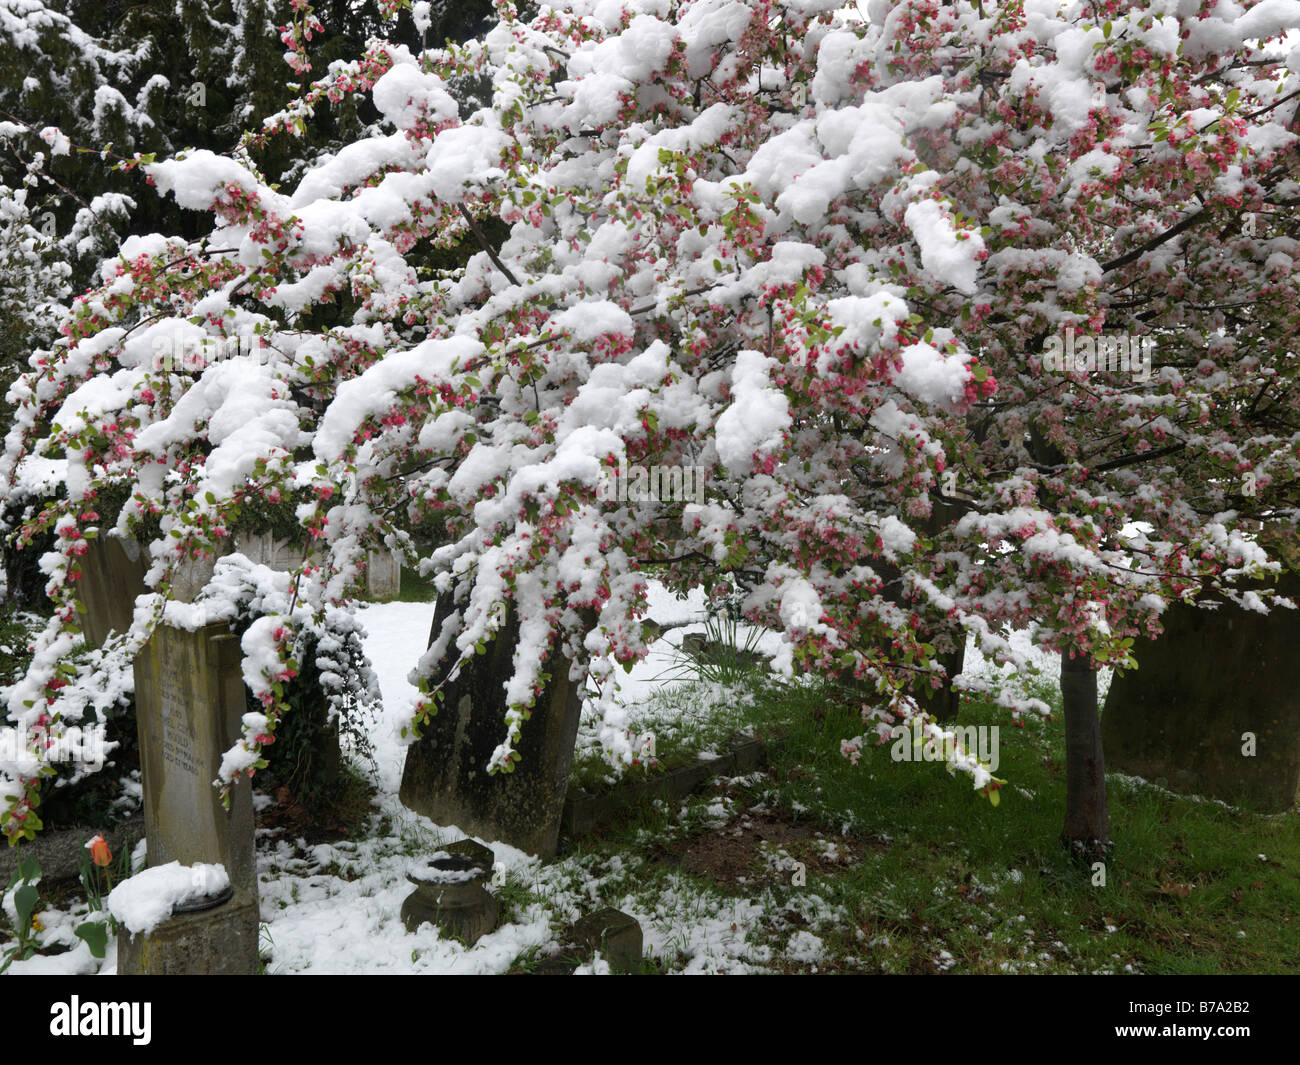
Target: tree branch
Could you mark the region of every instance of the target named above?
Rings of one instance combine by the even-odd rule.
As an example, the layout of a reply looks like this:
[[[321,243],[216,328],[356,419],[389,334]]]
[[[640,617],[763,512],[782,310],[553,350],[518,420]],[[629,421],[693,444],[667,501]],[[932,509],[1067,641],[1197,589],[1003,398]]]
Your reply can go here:
[[[487,254],[493,263],[513,285],[521,286],[521,283],[513,273],[502,261],[487,239],[481,228],[463,204],[458,204],[457,208],[480,246]]]
[[[1207,213],[1204,207],[1183,218],[1169,229],[1136,248],[1102,265],[1103,273],[1109,273],[1130,263],[1196,224]]]

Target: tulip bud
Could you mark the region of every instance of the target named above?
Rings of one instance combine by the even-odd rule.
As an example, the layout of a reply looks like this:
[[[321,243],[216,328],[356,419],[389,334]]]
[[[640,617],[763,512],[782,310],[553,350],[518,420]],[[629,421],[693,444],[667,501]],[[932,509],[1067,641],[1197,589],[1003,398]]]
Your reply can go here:
[[[88,842],[87,847],[91,853],[92,861],[97,865],[103,867],[110,865],[113,859],[111,850],[101,833]]]

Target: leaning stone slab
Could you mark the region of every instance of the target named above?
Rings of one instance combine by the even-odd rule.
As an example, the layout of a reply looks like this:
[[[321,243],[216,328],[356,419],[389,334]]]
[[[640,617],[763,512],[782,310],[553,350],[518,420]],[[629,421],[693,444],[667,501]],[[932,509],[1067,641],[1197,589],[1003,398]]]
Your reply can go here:
[[[574,975],[581,964],[590,963],[597,953],[609,964],[611,972],[618,974],[634,974],[640,972],[643,956],[643,933],[637,921],[629,915],[608,906],[583,917],[568,929],[561,945],[553,956],[540,961],[531,969],[532,975]]]
[[[549,857],[556,853],[567,784],[579,722],[581,702],[577,686],[568,680],[568,663],[554,655],[546,666],[552,678],[535,704],[530,719],[524,723],[517,749],[522,757],[511,773],[488,774],[487,765],[506,733],[504,683],[512,671],[512,659],[518,638],[518,625],[513,615],[483,655],[476,656],[445,689],[445,701],[426,727],[421,738],[408,749],[400,793],[402,804],[440,824],[456,825],[468,834],[508,843],[531,854]],[[451,596],[441,596],[435,611],[432,632],[436,635],[451,610]]]
[[[1141,641],[1133,652],[1140,668],[1117,676],[1109,690],[1101,723],[1107,769],[1119,769],[1171,788],[1271,811],[1289,810],[1300,798],[1300,612],[1276,608],[1267,616],[1226,603],[1212,611],[1180,603],[1171,606],[1162,619],[1166,631],[1157,639]],[[1279,581],[1279,590],[1300,604],[1300,573],[1290,572]]]
[[[172,919],[144,936],[119,938],[119,972],[158,971],[157,966],[197,965],[196,972],[215,971],[216,960],[201,960],[204,943],[238,951],[222,971],[257,971],[257,890],[250,780],[243,778],[232,788],[230,808],[224,809],[214,784],[224,752],[237,743],[246,706],[238,640],[220,623],[192,632],[160,625],[134,663],[135,695],[143,781],[143,800],[149,867],[177,861],[183,865],[218,864],[226,869],[234,893],[231,900],[203,913]]]

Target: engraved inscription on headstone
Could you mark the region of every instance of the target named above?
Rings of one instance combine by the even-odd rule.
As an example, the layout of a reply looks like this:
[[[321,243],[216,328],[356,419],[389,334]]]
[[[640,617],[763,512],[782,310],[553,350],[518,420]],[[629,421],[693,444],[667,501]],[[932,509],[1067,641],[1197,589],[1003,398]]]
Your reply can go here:
[[[229,812],[223,808],[214,784],[224,752],[238,740],[246,696],[240,672],[238,641],[220,623],[194,633],[160,625],[135,662],[137,716],[145,793],[145,816],[151,866],[177,860],[184,864],[219,863],[226,865],[233,883],[255,891],[250,784],[243,780],[235,787]]]
[[[161,728],[163,760],[183,773],[194,776],[200,775],[196,745],[195,727],[191,719],[191,709],[194,705],[193,679],[191,675],[167,667],[171,663],[165,663],[159,682],[162,729]]]

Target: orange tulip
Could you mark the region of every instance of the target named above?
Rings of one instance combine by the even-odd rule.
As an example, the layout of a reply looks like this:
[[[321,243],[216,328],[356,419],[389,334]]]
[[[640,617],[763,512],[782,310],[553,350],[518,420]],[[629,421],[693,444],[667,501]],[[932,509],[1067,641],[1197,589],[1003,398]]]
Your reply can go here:
[[[113,859],[111,850],[101,834],[93,838],[88,845],[94,864],[103,867],[109,866]]]

